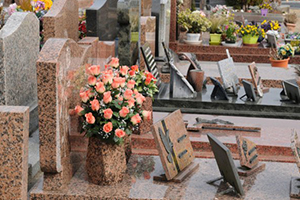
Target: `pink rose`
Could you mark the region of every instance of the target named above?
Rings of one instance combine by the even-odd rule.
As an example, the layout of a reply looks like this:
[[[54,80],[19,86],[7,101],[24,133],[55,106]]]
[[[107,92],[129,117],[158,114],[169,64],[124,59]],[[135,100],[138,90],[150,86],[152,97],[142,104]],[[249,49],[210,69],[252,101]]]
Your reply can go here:
[[[82,114],[81,113],[84,109],[80,106],[79,105],[75,107],[75,111],[77,115],[81,116]]]
[[[96,86],[95,88],[97,92],[101,93],[101,94],[105,92],[105,90],[106,90],[103,82],[98,82],[97,81]]]
[[[127,84],[127,86],[129,89],[133,89],[136,83],[134,80],[129,80]]]
[[[124,98],[127,100],[128,100],[132,97],[133,93],[133,91],[129,89],[127,89],[124,94]]]
[[[128,107],[131,108],[135,105],[135,100],[136,99],[132,98],[127,101],[128,103]]]
[[[146,110],[142,111],[143,118],[146,120],[149,120],[150,122],[151,118],[151,111],[144,111]]]
[[[123,101],[124,100],[122,96],[119,96],[118,99],[119,101]]]
[[[141,105],[146,99],[142,94],[139,93],[135,95],[135,96],[137,103]]]
[[[134,115],[132,118],[131,116],[131,121],[133,124],[134,125],[135,125],[141,122],[142,119],[141,118],[139,115],[140,114],[138,114]]]
[[[103,109],[104,114],[104,118],[107,119],[111,119],[113,114],[113,111],[109,108],[104,110]]]
[[[100,108],[100,104],[98,100],[96,99],[94,99],[94,100],[90,102],[92,110],[94,111],[98,111]]]
[[[95,76],[89,76],[88,80],[88,84],[92,86],[94,86],[96,84],[97,80]]]
[[[92,113],[88,113],[86,114],[85,115],[85,116],[87,123],[92,124],[96,123],[95,122],[95,118]]]
[[[103,81],[105,84],[109,84],[107,83],[111,84],[113,80],[113,72],[110,70],[106,71],[104,74]]]
[[[98,76],[100,73],[100,65],[94,65],[88,68],[91,75]]]
[[[119,59],[117,58],[112,58],[110,63],[110,67],[111,66],[115,68],[117,68],[119,65]]]
[[[130,72],[129,70],[129,75],[132,77],[136,76],[135,75],[135,71],[131,70]]]
[[[111,87],[115,89],[118,88],[120,86],[119,79],[117,76],[116,78],[114,78],[111,86],[113,86]]]
[[[110,103],[112,100],[111,93],[109,90],[107,93],[106,91],[103,95],[103,102],[106,104]]]
[[[120,116],[124,118],[126,117],[129,112],[129,109],[126,107],[122,107],[122,108],[119,112]]]
[[[122,130],[120,129],[116,129],[115,134],[117,137],[122,138],[127,134]]]
[[[131,67],[131,70],[134,71],[139,71],[139,69],[138,65],[135,65]]]
[[[125,85],[126,79],[124,78],[120,78],[119,82],[121,87],[124,87]]]
[[[111,132],[113,127],[112,122],[110,122],[106,123],[103,127],[103,131],[106,133],[107,133]]]
[[[89,99],[89,95],[88,91],[84,91],[79,93],[81,94],[80,95],[82,102],[86,103]]]
[[[121,66],[120,69],[121,76],[122,75],[124,76],[127,75],[129,68],[128,66]]]

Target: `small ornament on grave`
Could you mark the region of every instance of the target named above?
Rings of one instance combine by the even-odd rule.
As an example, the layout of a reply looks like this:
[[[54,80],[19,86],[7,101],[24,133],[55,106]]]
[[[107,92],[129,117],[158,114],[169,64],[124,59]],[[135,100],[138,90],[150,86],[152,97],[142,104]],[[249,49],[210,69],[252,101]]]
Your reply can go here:
[[[139,73],[138,66],[133,66],[130,68],[126,66],[120,66],[118,58],[112,58],[111,62],[106,67],[104,71],[100,71],[100,66],[96,65],[90,66],[87,71],[88,75],[88,83],[85,87],[81,88],[80,94],[81,100],[81,106],[78,105],[75,109],[78,114],[83,117],[83,129],[85,134],[89,139],[86,166],[87,173],[91,182],[96,184],[105,185],[109,185],[122,180],[126,169],[125,151],[129,155],[127,149],[125,150],[124,143],[125,140],[142,121],[151,119],[151,112],[146,110],[142,110],[141,107],[146,98],[142,94],[138,92],[136,81]]]

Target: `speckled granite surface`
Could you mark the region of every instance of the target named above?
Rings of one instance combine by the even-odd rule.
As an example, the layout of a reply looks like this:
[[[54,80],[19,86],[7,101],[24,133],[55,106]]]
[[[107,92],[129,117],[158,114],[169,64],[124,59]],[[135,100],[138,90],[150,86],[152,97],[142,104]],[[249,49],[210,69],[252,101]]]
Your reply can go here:
[[[29,107],[17,106],[0,106],[0,163],[0,199],[6,200],[7,199],[13,199],[26,200],[27,198],[28,165],[28,148],[29,126]]]
[[[30,128],[32,132],[38,128],[37,107],[37,94],[36,67],[35,63],[38,57],[39,51],[39,22],[35,15],[31,13],[26,13],[16,12],[10,17],[5,25],[0,32],[0,105],[30,106],[30,116],[31,124]]]
[[[165,183],[153,181],[153,176],[163,173],[163,169],[159,157],[153,156],[147,157],[134,155],[131,159],[128,165],[128,170],[124,180],[120,183],[113,186],[100,186],[88,183],[84,165],[77,171],[67,188],[60,191],[47,192],[42,190],[43,180],[37,183],[31,192],[31,200],[53,199],[57,200],[94,199],[146,199],[187,200],[209,199],[232,200],[242,199],[253,200],[289,200],[289,185],[291,176],[299,176],[296,164],[278,163],[266,162],[266,170],[247,178],[242,178],[242,182],[246,195],[242,198],[233,193],[219,196],[218,193],[224,185],[218,186],[209,185],[205,182],[220,176],[215,159],[195,159],[195,162],[200,164],[200,168],[196,172],[185,181],[179,184],[173,183]],[[234,163],[238,166],[238,160]]]
[[[50,38],[70,38],[76,41],[78,41],[78,25],[79,21],[78,12],[78,0],[55,0],[51,8],[43,18],[44,34],[45,41],[49,39]]]

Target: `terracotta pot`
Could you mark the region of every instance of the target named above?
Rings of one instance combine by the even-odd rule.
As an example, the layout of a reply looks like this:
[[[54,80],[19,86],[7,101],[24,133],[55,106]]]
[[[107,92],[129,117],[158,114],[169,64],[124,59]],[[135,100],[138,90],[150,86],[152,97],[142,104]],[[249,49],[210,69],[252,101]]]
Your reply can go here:
[[[146,134],[147,133],[151,131],[151,128],[153,124],[153,113],[152,102],[152,98],[150,97],[146,97],[146,99],[144,103],[142,105],[141,109],[143,110],[150,111],[152,112],[151,116],[151,120],[143,120],[142,123],[139,124],[138,128],[133,131],[133,134],[140,135]]]
[[[286,23],[285,22],[285,26],[287,27],[289,33],[294,33],[295,32],[296,24]]]
[[[125,152],[124,145],[107,144],[103,142],[99,139],[92,136],[89,140],[86,163],[86,169],[90,182],[99,185],[111,185],[116,183],[122,181],[127,167],[126,165]]]
[[[188,75],[188,80],[193,87],[196,92],[201,92],[203,87],[204,75],[204,71],[197,69],[193,70],[190,70],[189,74]]]
[[[290,59],[290,58],[282,60],[275,60],[271,58],[270,59],[272,68],[273,67],[278,67],[287,68],[288,67],[288,63]]]

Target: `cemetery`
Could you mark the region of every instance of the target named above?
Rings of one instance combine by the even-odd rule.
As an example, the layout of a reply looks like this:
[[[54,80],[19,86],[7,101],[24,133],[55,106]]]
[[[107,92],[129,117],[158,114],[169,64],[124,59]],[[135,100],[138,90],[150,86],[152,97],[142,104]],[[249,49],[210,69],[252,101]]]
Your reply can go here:
[[[207,199],[236,200],[248,199],[271,200],[300,199],[300,25],[300,0],[290,0],[121,0],[1,0],[0,8],[0,200],[80,200],[97,199],[203,200]]]

